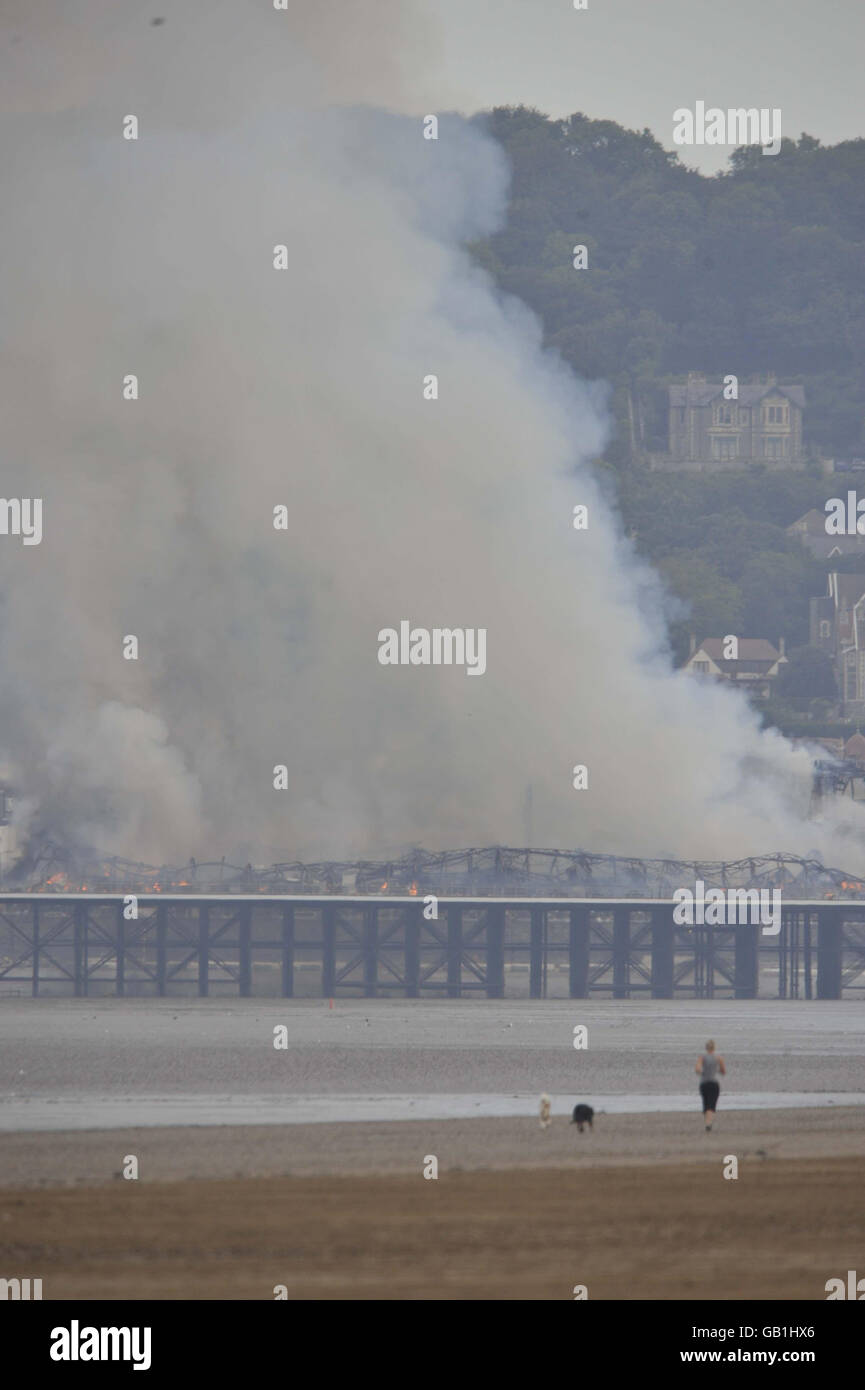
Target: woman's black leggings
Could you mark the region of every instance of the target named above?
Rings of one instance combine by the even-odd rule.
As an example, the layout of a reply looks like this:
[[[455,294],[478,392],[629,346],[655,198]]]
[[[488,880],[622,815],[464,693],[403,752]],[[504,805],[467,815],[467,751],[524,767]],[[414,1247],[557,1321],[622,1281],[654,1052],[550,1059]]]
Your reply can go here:
[[[705,1081],[700,1084],[699,1088],[702,1099],[703,1112],[709,1111],[713,1112],[717,1110],[717,1105],[720,1089],[719,1083],[712,1081]]]

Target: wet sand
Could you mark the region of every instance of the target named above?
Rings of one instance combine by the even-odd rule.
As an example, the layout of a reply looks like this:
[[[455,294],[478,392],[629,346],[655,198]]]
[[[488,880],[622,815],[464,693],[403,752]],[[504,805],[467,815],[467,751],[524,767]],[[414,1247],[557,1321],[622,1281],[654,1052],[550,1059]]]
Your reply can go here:
[[[825,1281],[862,1267],[865,1227],[862,1194],[864,1159],[743,1161],[737,1181],[725,1181],[717,1156],[713,1163],[598,1168],[446,1172],[435,1181],[405,1174],[170,1183],[120,1182],[99,1188],[35,1190],[5,1194],[2,1212],[3,1263],[42,1278],[44,1299],[273,1299],[280,1285],[290,1299],[573,1299],[575,1285],[585,1286],[589,1299],[826,1300]]]
[[[723,1093],[865,1092],[865,1001],[640,1001],[336,1000],[331,1010],[327,1000],[191,999],[149,1000],[0,1000],[0,1099],[67,1098],[191,1095],[298,1096],[470,1093],[539,1095],[543,1091],[590,1100],[593,1095],[694,1095],[694,1062],[706,1039],[713,1036],[730,1066]],[[580,1023],[588,1029],[588,1048],[573,1049],[573,1029]],[[286,1048],[273,1048],[275,1027],[285,1027]]]
[[[138,1129],[5,1134],[0,1145],[0,1187],[102,1185],[117,1182],[127,1154],[138,1157],[141,1182],[348,1175],[419,1174],[426,1154],[437,1155],[440,1173],[552,1168],[583,1170],[621,1165],[720,1164],[723,1155],[735,1154],[739,1160],[765,1164],[801,1158],[852,1157],[865,1161],[865,1108],[719,1112],[713,1132],[706,1135],[697,1104],[690,1115],[596,1115],[593,1131],[580,1134],[565,1116],[557,1116],[548,1130],[542,1131],[536,1118],[405,1121],[382,1123],[198,1127],[149,1127]]]

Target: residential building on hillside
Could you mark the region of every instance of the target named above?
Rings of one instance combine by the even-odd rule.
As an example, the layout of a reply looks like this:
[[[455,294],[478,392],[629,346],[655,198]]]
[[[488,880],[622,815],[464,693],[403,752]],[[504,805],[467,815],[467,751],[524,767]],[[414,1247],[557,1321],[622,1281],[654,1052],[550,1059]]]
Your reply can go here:
[[[777,677],[780,667],[787,662],[785,651],[785,639],[781,636],[777,649],[766,639],[738,638],[738,655],[735,660],[723,656],[726,638],[706,638],[698,645],[693,635],[690,640],[690,655],[683,669],[699,676],[728,681],[747,689],[761,698],[768,698],[772,681]]]
[[[701,471],[743,468],[758,462],[771,469],[803,469],[805,462],[803,439],[804,388],[800,385],[782,385],[770,374],[766,380],[739,385],[737,400],[725,400],[723,382],[709,382],[703,374],[690,372],[686,384],[669,387],[669,456],[666,463],[656,458],[654,467]]]
[[[833,661],[841,699],[845,706],[865,705],[865,575],[830,572],[827,576],[827,594],[810,600],[810,643],[827,653]]]
[[[827,513],[816,508],[809,511],[786,528],[787,535],[798,540],[816,558],[823,559],[852,554],[865,554],[865,535],[829,535],[826,529]]]

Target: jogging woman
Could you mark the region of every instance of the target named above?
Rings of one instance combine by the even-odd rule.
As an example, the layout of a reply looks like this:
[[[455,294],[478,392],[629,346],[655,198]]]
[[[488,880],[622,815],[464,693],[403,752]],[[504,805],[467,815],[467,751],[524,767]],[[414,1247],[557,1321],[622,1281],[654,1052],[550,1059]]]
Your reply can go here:
[[[696,1062],[695,1071],[702,1078],[699,1087],[706,1124],[706,1132],[711,1131],[720,1090],[720,1085],[717,1079],[718,1075],[726,1076],[725,1060],[715,1052],[715,1041],[709,1040],[705,1045],[706,1051]]]

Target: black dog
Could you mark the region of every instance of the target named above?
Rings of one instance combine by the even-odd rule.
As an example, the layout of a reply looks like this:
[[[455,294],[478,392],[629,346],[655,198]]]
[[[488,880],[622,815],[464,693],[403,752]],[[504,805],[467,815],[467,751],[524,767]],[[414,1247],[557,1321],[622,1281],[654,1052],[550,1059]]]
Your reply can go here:
[[[589,1129],[593,1128],[592,1122],[593,1122],[594,1111],[590,1106],[580,1103],[574,1109],[571,1123],[576,1123],[578,1127],[579,1132],[582,1133],[584,1124],[588,1124]]]

